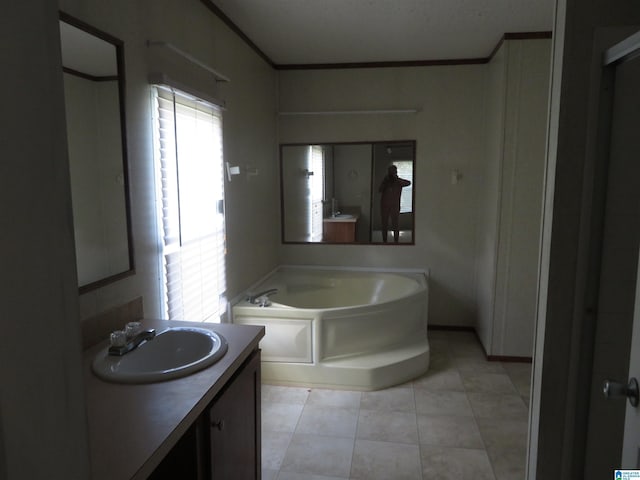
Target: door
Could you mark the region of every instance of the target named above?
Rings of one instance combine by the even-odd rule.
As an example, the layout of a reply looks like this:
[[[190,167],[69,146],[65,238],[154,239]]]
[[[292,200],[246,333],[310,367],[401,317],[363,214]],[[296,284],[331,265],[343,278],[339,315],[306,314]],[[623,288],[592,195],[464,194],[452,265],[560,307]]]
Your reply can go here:
[[[640,234],[640,31],[605,52],[603,83],[605,87],[604,95],[609,95],[611,111],[607,165],[603,171],[606,176],[606,189],[603,213],[603,221],[594,362],[592,382],[595,391],[607,379],[617,382],[608,391],[619,395],[592,397],[590,408],[589,436],[587,458],[606,451],[606,458],[588,461],[585,478],[612,478],[616,469],[639,469],[640,427],[640,410],[627,401],[625,389],[629,378],[640,378],[640,285],[638,263]]]
[[[236,376],[225,388],[223,392],[214,401],[209,411],[210,429],[210,459],[212,480],[257,480],[261,478],[261,438],[260,353],[255,351]]]

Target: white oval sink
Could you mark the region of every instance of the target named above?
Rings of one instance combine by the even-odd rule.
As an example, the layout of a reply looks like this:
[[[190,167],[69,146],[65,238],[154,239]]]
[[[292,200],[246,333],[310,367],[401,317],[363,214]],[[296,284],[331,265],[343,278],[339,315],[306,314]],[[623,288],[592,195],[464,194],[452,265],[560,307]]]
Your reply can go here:
[[[147,341],[128,353],[121,356],[109,355],[107,346],[96,355],[92,365],[94,373],[102,379],[118,383],[148,383],[162,381],[186,376],[211,365],[223,357],[228,348],[226,340],[220,335],[215,332],[205,329],[192,327],[173,327],[160,332],[151,340]]]

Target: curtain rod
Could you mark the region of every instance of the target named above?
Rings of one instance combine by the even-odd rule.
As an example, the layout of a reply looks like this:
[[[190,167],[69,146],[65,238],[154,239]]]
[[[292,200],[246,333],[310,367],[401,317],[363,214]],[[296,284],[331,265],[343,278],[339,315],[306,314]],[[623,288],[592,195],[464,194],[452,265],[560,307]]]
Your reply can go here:
[[[148,80],[149,84],[168,88],[172,90],[176,90],[184,95],[192,96],[194,101],[202,101],[222,110],[226,110],[226,102],[218,99],[204,92],[195,89],[189,85],[180,82],[175,80],[164,73],[160,72],[156,72],[148,75]]]
[[[162,41],[157,41],[147,40],[147,46],[150,47],[158,46],[165,47],[169,49],[191,62],[208,71],[214,75],[216,81],[225,82],[229,82],[230,79],[203,62],[172,44],[168,42]]]
[[[383,110],[349,110],[327,111],[290,111],[278,112],[278,115],[285,116],[321,115],[349,115],[372,114],[412,114],[420,112],[420,109],[385,109]]]

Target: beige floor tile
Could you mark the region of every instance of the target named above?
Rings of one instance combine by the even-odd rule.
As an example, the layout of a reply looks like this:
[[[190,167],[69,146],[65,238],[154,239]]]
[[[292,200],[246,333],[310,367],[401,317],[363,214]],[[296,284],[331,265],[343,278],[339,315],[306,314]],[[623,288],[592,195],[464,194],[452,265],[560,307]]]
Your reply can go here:
[[[461,375],[465,390],[468,392],[480,392],[502,394],[514,394],[518,393],[509,376],[505,373],[487,373],[463,371]]]
[[[428,390],[439,390],[464,392],[465,390],[460,374],[455,369],[447,369],[449,370],[437,371],[429,370],[425,375],[413,381],[414,387],[420,388],[424,388]]]
[[[445,371],[450,370],[455,368],[454,364],[452,359],[448,353],[440,353],[431,351],[430,354],[429,367],[428,372],[434,372]]]
[[[300,404],[266,403],[262,403],[262,431],[268,431],[291,432],[295,430],[297,424],[303,409],[304,405]]]
[[[277,480],[348,480],[348,477],[340,477],[328,476],[309,474],[290,472],[280,472],[280,474],[277,478]],[[261,480],[265,480],[264,478]]]
[[[402,387],[395,387],[383,390],[368,392],[362,392],[360,408],[369,410],[384,411],[392,411],[415,412],[414,392],[412,388]]]
[[[261,395],[263,402],[272,403],[279,403],[302,404],[306,402],[309,395],[310,389],[301,387],[290,387],[266,384],[262,384]]]
[[[474,417],[417,415],[420,444],[447,447],[476,448],[483,449],[484,444]]]
[[[417,414],[436,415],[467,416],[474,416],[465,392],[440,391],[432,391],[420,388],[414,388],[415,395],[416,409]]]
[[[379,441],[418,444],[418,432],[415,412],[383,412],[361,409],[359,414],[356,438],[361,439]]]
[[[486,373],[506,373],[501,363],[484,359],[479,359],[467,357],[454,357],[452,360],[453,365],[458,371],[463,372]]]
[[[470,342],[466,343],[451,343],[449,350],[449,354],[453,357],[459,358],[463,358],[471,360],[477,360],[479,361],[487,359],[485,353],[479,343],[475,342]]]
[[[313,389],[309,394],[307,401],[307,404],[312,405],[320,405],[344,408],[352,408],[359,409],[361,398],[361,392],[353,391],[332,390],[322,389]]]
[[[488,362],[474,333],[430,331],[431,355],[429,372],[403,385],[375,392],[363,392],[291,387],[263,384],[262,389],[263,411],[263,479],[268,480],[331,480],[422,479],[523,480],[525,469],[528,401],[530,393],[531,365],[511,362]]]
[[[479,449],[450,448],[420,445],[423,479],[428,480],[496,480],[489,459],[485,450]]]
[[[275,470],[265,469],[263,467],[262,472],[262,480],[277,480],[279,471]]]
[[[526,476],[526,448],[510,448],[506,449],[502,448],[498,449],[489,447],[487,451],[489,457],[497,480],[525,480]]]
[[[318,435],[333,436],[351,438],[355,438],[356,428],[358,417],[358,410],[319,405],[312,405],[306,404],[301,415],[296,428],[296,433]]]
[[[503,449],[510,449],[514,448],[525,449],[527,445],[528,419],[526,418],[515,419],[481,418],[476,419],[480,433],[484,441],[486,448]]]
[[[526,419],[528,416],[528,410],[524,402],[520,396],[516,394],[503,394],[481,393],[469,392],[467,395],[476,418],[518,419]]]
[[[523,396],[530,397],[531,388],[530,390],[531,383],[531,372],[532,368],[531,364],[523,363],[503,363],[503,367],[511,379],[518,392]]]
[[[316,435],[294,434],[282,463],[281,472],[290,472],[349,478],[354,443],[354,439]]]
[[[356,440],[354,451],[350,478],[354,480],[421,480],[420,454],[418,445],[362,440]]]
[[[281,467],[282,461],[289,445],[293,433],[270,431],[262,431],[262,468],[265,469],[278,471]]]

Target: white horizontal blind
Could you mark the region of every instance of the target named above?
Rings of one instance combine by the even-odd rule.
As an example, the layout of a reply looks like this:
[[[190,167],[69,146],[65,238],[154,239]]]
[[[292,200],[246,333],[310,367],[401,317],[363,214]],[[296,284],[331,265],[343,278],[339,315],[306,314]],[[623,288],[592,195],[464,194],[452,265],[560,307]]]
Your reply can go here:
[[[324,154],[321,146],[314,145],[310,146],[309,157],[309,165],[308,169],[314,174],[309,176],[310,186],[310,200],[311,204],[310,213],[310,229],[311,241],[321,241],[323,233],[323,206],[322,201],[324,197]]]
[[[159,171],[158,197],[161,208],[159,214],[162,226],[165,306],[167,318],[172,320],[219,321],[220,316],[226,309],[225,241],[224,214],[221,207],[224,196],[222,138],[222,119],[220,111],[215,107],[176,91],[155,86],[153,90],[156,107],[156,135],[157,167]]]
[[[413,192],[413,162],[409,160],[400,160],[392,162],[397,168],[398,177],[410,181],[411,185],[402,188],[400,203],[400,213],[411,213],[413,210],[412,206]]]

